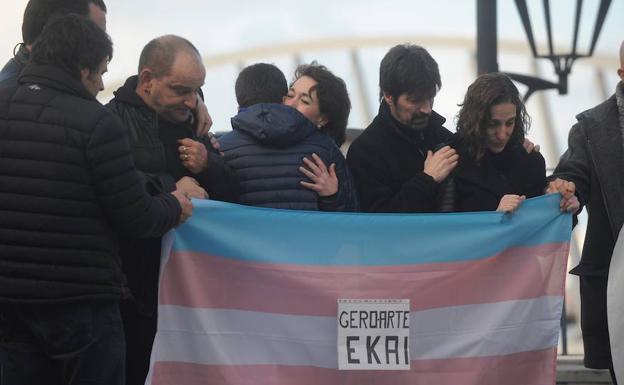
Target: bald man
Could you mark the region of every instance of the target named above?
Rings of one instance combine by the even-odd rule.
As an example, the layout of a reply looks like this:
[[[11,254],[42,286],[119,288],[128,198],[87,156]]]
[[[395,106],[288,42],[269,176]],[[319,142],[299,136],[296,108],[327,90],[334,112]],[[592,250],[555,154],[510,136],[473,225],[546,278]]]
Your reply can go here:
[[[208,198],[233,202],[238,200],[238,180],[235,173],[225,164],[221,155],[208,143],[207,139],[197,135],[194,124],[192,111],[198,102],[198,92],[204,81],[206,72],[199,52],[189,40],[173,35],[166,35],[152,40],[144,48],[140,56],[138,74],[127,79],[124,85],[114,93],[114,98],[107,106],[121,118],[127,128],[135,166],[146,175],[148,190],[154,195],[179,188],[186,191],[191,197],[201,199]],[[129,301],[122,303],[122,316],[126,337],[126,385],[143,385],[148,371],[151,349],[156,330],[156,315],[160,258],[160,239],[143,240],[135,239],[122,239],[120,251],[123,266],[133,298]]]
[[[582,205],[587,206],[588,212],[588,223],[581,261],[570,273],[580,276],[581,304],[582,304],[581,321],[585,353],[584,363],[587,368],[610,369],[614,384],[616,384],[611,356],[607,318],[607,280],[613,249],[624,220],[624,41],[620,48],[620,67],[616,70],[621,80],[616,87],[615,94],[602,103],[576,116],[578,122],[570,129],[568,150],[563,154],[553,176],[561,179],[551,182],[550,190],[561,190],[557,184],[563,181],[573,182],[576,187],[576,193]]]

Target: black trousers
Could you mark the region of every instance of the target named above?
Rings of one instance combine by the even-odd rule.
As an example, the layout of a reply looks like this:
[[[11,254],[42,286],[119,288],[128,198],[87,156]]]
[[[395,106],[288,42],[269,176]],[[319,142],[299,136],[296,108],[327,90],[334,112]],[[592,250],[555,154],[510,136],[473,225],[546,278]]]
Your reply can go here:
[[[148,373],[152,348],[157,326],[157,317],[156,312],[150,315],[145,315],[138,311],[135,301],[128,300],[121,303],[121,313],[123,322],[126,341],[126,385],[144,385],[146,377]]]
[[[94,300],[63,304],[46,305],[38,304],[0,304],[0,384],[5,385],[124,385],[124,365],[125,345],[118,303],[114,301],[100,301]]]

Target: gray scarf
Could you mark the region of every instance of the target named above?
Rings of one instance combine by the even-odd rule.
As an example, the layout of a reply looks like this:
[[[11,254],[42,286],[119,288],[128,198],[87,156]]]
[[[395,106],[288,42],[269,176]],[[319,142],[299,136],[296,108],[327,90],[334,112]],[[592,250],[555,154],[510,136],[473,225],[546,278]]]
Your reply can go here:
[[[617,103],[620,128],[622,135],[623,147],[624,145],[624,81],[620,81],[617,85],[615,95],[616,93],[616,99]]]

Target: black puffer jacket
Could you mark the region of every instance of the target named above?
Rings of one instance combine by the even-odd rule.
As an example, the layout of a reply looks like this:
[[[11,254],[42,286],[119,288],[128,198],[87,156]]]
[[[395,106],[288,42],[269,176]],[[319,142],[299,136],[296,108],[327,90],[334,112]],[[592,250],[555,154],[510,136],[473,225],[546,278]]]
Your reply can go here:
[[[387,104],[382,101],[378,114],[373,121],[366,129],[352,144],[347,155],[347,160],[355,179],[360,198],[362,210],[368,212],[396,212],[401,213],[438,212],[440,203],[439,185],[432,177],[424,173],[424,164],[428,150],[435,150],[437,146],[448,141],[453,134],[442,126],[446,119],[433,111],[427,127],[417,133],[403,125],[393,118]]]
[[[357,196],[351,175],[348,169],[343,155],[330,137],[320,131],[304,116],[292,107],[276,104],[258,104],[242,110],[232,120],[233,131],[220,138],[221,149],[224,153],[227,163],[237,172],[240,182],[240,200],[242,204],[275,208],[332,211],[355,211],[358,207]],[[339,186],[338,192],[330,197],[320,198],[317,193],[301,186],[300,181],[308,179],[299,171],[303,157],[311,158],[312,153],[316,153],[325,163],[328,168],[331,163],[335,163]]]
[[[19,86],[0,90],[0,301],[23,302],[53,302],[100,298],[119,299],[126,294],[119,258],[116,231],[138,237],[159,236],[174,226],[179,219],[180,206],[171,194],[149,197],[133,164],[125,131],[119,120],[91,96],[81,83],[55,67],[30,65],[22,73]]]

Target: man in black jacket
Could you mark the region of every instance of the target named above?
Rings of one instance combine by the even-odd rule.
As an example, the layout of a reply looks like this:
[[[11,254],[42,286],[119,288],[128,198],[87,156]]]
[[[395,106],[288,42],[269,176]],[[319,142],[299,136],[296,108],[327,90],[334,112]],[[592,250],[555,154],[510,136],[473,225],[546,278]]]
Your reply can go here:
[[[138,237],[160,236],[191,214],[192,205],[181,190],[150,197],[133,165],[125,130],[118,118],[98,103],[94,96],[103,89],[102,76],[112,55],[112,44],[106,34],[92,22],[75,14],[50,22],[33,46],[32,63],[21,73],[19,86],[0,90],[0,370],[3,384],[123,384],[125,343],[119,311],[119,300],[128,294],[118,255],[117,233]]]
[[[60,17],[72,13],[88,17],[102,29],[106,31],[106,6],[102,0],[30,0],[26,6],[23,19],[22,28],[23,43],[21,43],[16,47],[17,51],[12,59],[9,60],[0,72],[0,88],[4,87],[17,86],[19,75],[29,62],[33,43],[37,39],[47,22],[53,17]]]
[[[368,212],[437,212],[439,205],[439,185],[457,165],[458,157],[454,149],[444,145],[452,135],[443,125],[445,119],[432,110],[434,98],[441,85],[440,76],[437,63],[423,47],[406,44],[393,47],[383,58],[380,68],[380,91],[381,103],[378,115],[366,129],[351,145],[347,157],[348,164],[354,176],[362,210]]]
[[[178,187],[188,192],[191,197],[202,199],[209,197],[216,200],[234,202],[238,201],[238,181],[236,175],[224,162],[223,158],[209,143],[206,138],[200,138],[195,133],[192,111],[197,105],[199,88],[204,84],[205,70],[199,52],[188,40],[172,35],[155,38],[145,46],[139,59],[139,75],[128,78],[124,85],[114,93],[114,99],[106,106],[123,120],[128,131],[134,161],[138,169],[144,173],[148,188],[152,194],[171,191]],[[127,384],[143,384],[148,371],[151,349],[156,330],[156,317],[161,238],[143,240],[127,239],[122,240],[121,254],[124,268],[133,297],[132,302],[122,303],[122,313],[127,341]]]

